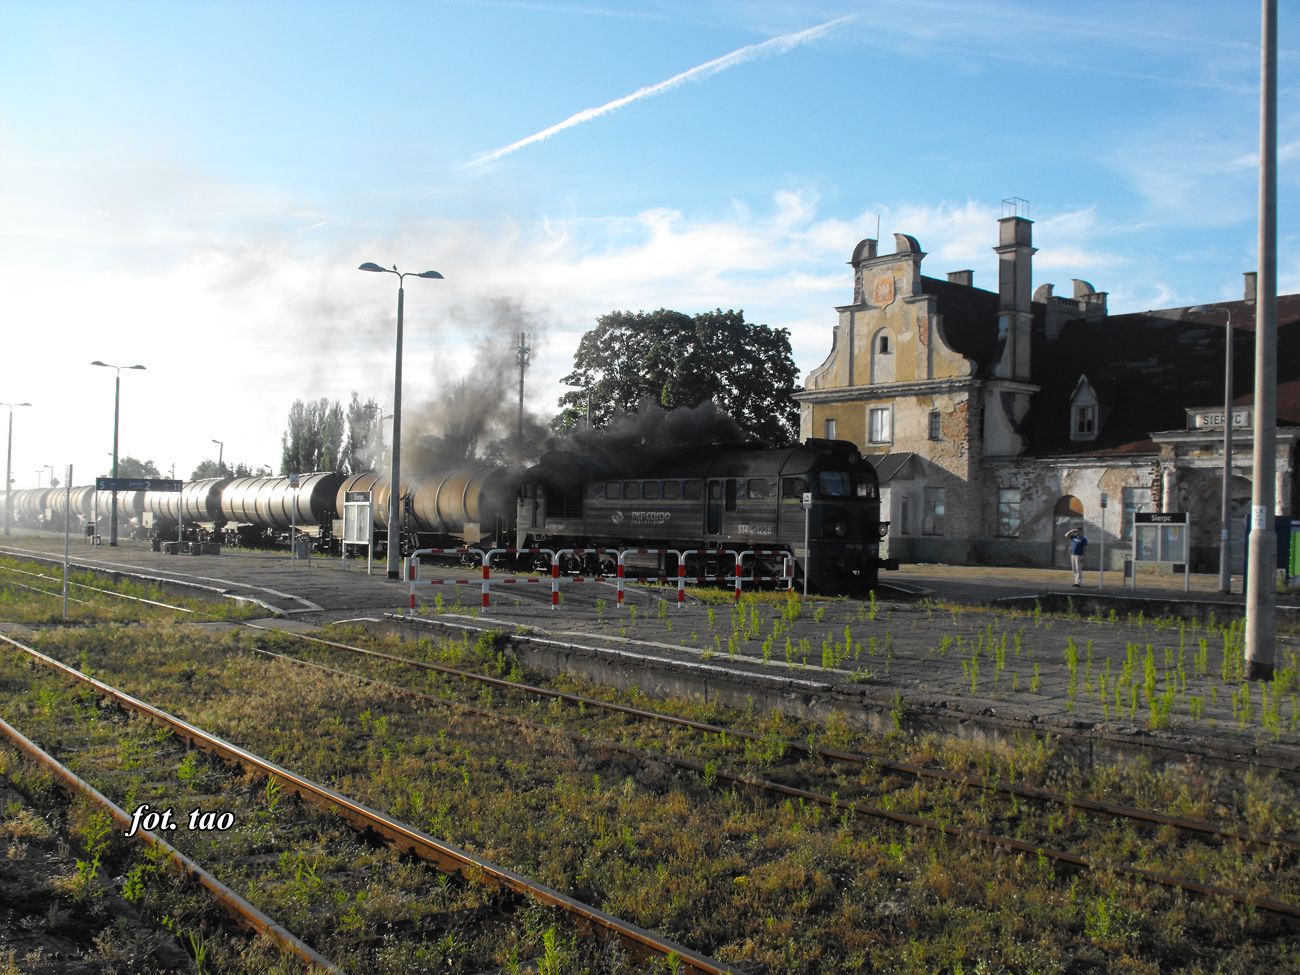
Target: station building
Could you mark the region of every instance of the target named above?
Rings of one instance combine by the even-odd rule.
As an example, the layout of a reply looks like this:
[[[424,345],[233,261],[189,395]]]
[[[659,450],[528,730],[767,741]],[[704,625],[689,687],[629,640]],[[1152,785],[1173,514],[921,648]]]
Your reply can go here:
[[[876,464],[882,486],[882,518],[890,519],[889,553],[902,561],[1067,567],[1066,530],[1080,526],[1089,538],[1087,565],[1098,567],[1104,540],[1106,568],[1119,568],[1131,550],[1132,514],[1141,511],[1184,511],[1190,515],[1192,571],[1214,571],[1218,565],[1223,449],[1225,340],[1230,319],[1234,354],[1232,483],[1234,572],[1240,572],[1251,489],[1255,303],[1253,274],[1247,274],[1243,300],[1110,316],[1106,294],[1077,279],[1066,297],[1048,283],[1032,288],[1032,221],[1011,215],[998,223],[998,290],[977,288],[968,269],[935,278],[921,273],[925,255],[915,237],[895,233],[895,253],[878,255],[876,239],[862,240],[852,254],[853,301],[839,308],[829,355],[795,395],[801,405],[801,435],[851,440]],[[1290,515],[1297,507],[1297,442],[1300,438],[1300,294],[1278,297],[1277,514]]]

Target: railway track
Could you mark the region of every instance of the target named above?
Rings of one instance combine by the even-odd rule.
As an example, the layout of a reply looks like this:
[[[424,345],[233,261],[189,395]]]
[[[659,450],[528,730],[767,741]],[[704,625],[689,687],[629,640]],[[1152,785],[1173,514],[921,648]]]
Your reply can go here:
[[[657,962],[671,957],[685,975],[724,975],[738,970],[618,918],[563,893],[422,832],[390,816],[216,736],[8,636],[0,635],[0,641],[56,674],[79,683],[114,702],[118,706],[151,719],[202,752],[279,783],[283,789],[353,825],[357,830],[379,836],[402,852],[413,854],[442,872],[476,882],[486,882],[505,891],[562,911],[581,927],[592,929],[618,942],[630,957]],[[127,814],[118,809],[113,816]]]
[[[499,709],[474,706],[284,654],[258,648],[258,653],[381,686],[386,690],[531,730],[561,735],[591,750],[622,754],[641,761],[660,762],[706,777],[776,796],[816,803],[839,814],[847,813],[946,836],[962,842],[993,848],[1005,853],[1037,857],[1072,870],[1106,872],[1201,897],[1217,897],[1300,924],[1300,905],[1115,862],[1104,862],[1036,840],[1026,840],[944,822],[936,816],[920,816],[881,805],[840,797],[838,789],[828,792],[799,787],[761,776],[730,771],[714,763],[630,746],[580,730],[536,722]],[[1253,835],[1204,821],[994,781],[989,779],[878,759],[864,754],[823,748],[789,738],[779,741],[780,749],[868,771],[888,771],[968,789],[992,792],[1029,801],[1054,804],[1127,822],[1166,827],[1191,836],[1267,850],[1278,850],[1294,867],[1300,843],[1291,837]],[[302,634],[290,633],[289,638],[440,674],[502,690],[563,702],[577,709],[597,710],[727,739],[772,744],[764,735],[495,677]]]
[[[1055,805],[1079,812],[1149,827],[1163,828],[1218,843],[1234,843],[1257,850],[1279,850],[1291,860],[1300,849],[1300,840],[1291,837],[1258,835],[1209,821],[1007,782],[992,777],[958,773],[815,744],[788,736],[774,743],[768,735],[728,725],[700,721],[399,655],[339,641],[252,624],[248,628],[412,669],[426,671],[525,697],[558,701],[580,711],[597,711],[690,731],[704,736],[778,747],[782,753],[799,755],[818,762],[938,783],[958,789],[996,793],[1012,800]],[[1202,896],[1214,896],[1300,922],[1300,908],[1276,899],[1255,897],[1219,886],[1181,879],[1168,873],[1139,869],[1124,864],[1097,862],[1085,856],[1012,837],[947,825],[884,807],[840,798],[841,780],[829,791],[806,790],[759,776],[728,772],[708,763],[621,746],[610,740],[596,740],[588,733],[529,722],[504,713],[469,708],[477,713],[540,730],[557,731],[588,746],[620,751],[637,758],[662,761],[699,774],[707,774],[754,789],[815,802],[833,809],[950,835],[1015,854],[1033,854],[1072,869],[1113,871],[1153,884]],[[324,667],[336,675],[370,681],[365,675]],[[191,612],[182,607],[141,599],[151,605]],[[271,653],[307,666],[318,666],[307,660]],[[393,692],[416,693],[407,688],[386,683]],[[443,698],[416,694],[426,700],[447,703]],[[110,590],[94,590],[120,596]]]
[[[955,790],[958,797],[979,794],[997,795],[1016,803],[1052,804],[1076,813],[1136,824],[1157,834],[1173,833],[1222,846],[1266,852],[1281,869],[1293,869],[1298,844],[1293,837],[1258,835],[1217,823],[1006,782],[994,777],[958,773],[815,744],[812,740],[786,737],[776,743],[769,734],[606,701],[349,643],[276,630],[274,639],[303,641],[323,650],[388,668],[423,672],[456,682],[473,682],[497,695],[518,700],[550,701],[572,712],[582,729],[551,723],[556,707],[549,708],[545,724],[491,707],[469,705],[351,670],[259,647],[259,652],[349,679],[369,682],[391,694],[413,697],[428,705],[446,707],[490,721],[510,724],[537,734],[560,735],[587,752],[620,754],[641,763],[665,763],[711,781],[818,805],[839,814],[885,820],[912,830],[943,836],[954,843],[992,847],[1017,856],[1049,861],[1068,869],[1104,873],[1204,897],[1224,899],[1293,924],[1300,920],[1300,910],[1288,901],[1222,885],[1204,883],[1145,868],[1091,858],[1041,842],[952,824],[940,816],[922,816],[885,804],[844,797],[844,790],[831,787],[821,790],[722,767],[718,742],[778,748],[821,770],[847,768],[875,776],[903,777]],[[693,736],[705,744],[708,758],[701,759],[633,745],[594,733],[592,715],[604,713],[619,721],[655,725]],[[806,775],[808,767],[792,767],[792,776]],[[843,779],[832,774],[833,785],[844,786]],[[270,628],[253,625],[270,637]]]

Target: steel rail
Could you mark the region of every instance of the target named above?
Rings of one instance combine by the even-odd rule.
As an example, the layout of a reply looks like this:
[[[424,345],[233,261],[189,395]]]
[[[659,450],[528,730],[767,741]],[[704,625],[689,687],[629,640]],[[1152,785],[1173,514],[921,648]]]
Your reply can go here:
[[[196,881],[213,896],[224,911],[241,927],[266,936],[316,970],[341,975],[344,970],[276,922],[167,841],[152,831],[136,827],[135,834],[142,842],[165,852],[173,865],[183,875]],[[23,753],[55,776],[61,788],[70,794],[83,796],[106,810],[119,825],[129,829],[135,825],[131,816],[7,722],[0,718],[0,731]]]
[[[199,749],[281,780],[294,793],[339,815],[363,830],[370,830],[411,853],[434,864],[440,871],[477,879],[486,877],[510,891],[558,908],[620,940],[635,956],[659,959],[672,955],[679,961],[683,975],[741,975],[741,970],[703,955],[528,878],[436,838],[197,727],[161,709],[71,667],[0,632],[0,640],[68,678],[84,683],[124,706],[159,721]]]
[[[1123,804],[1072,796],[1031,786],[1002,783],[975,776],[869,756],[862,753],[822,748],[793,739],[784,739],[782,743],[786,748],[826,760],[868,767],[1036,801],[1054,803],[1087,812],[1172,828],[1220,841],[1236,841],[1255,848],[1278,847],[1300,851],[1300,841],[1286,836],[1252,834],[1196,819],[1174,816]],[[628,715],[640,719],[672,724],[711,734],[727,735],[747,740],[764,741],[761,734],[568,693],[520,682],[513,682],[451,667],[292,632],[245,622],[249,628],[291,635],[300,639],[504,688]],[[216,615],[80,584],[72,585],[183,612]],[[536,642],[548,643],[553,641],[529,637]],[[39,573],[25,573],[48,579]]]
[[[1031,854],[1083,872],[1110,872],[1171,889],[1206,897],[1220,897],[1256,910],[1276,915],[1293,923],[1300,923],[1300,907],[1272,898],[1258,898],[1245,893],[1122,864],[1097,863],[1074,853],[967,827],[946,824],[922,817],[779,783],[758,777],[710,767],[695,760],[654,753],[605,739],[592,738],[579,731],[561,728],[469,704],[451,700],[265,649],[255,648],[257,653],[470,714],[530,730],[566,737],[585,747],[625,755],[643,762],[655,761],[753,789],[806,800],[842,812],[848,812],[934,832],[965,842],[973,842],[1015,854]]]
[[[196,613],[193,609],[144,598],[89,585],[69,581],[69,586],[142,603],[186,613]],[[8,566],[0,566],[0,570],[16,573],[54,582],[62,583],[61,579],[43,574]]]
[[[1257,848],[1273,846],[1300,851],[1300,841],[1284,836],[1260,836],[1222,827],[1206,821],[1174,816],[1121,804],[1065,795],[1048,790],[997,782],[969,775],[873,757],[861,753],[822,748],[792,739],[783,739],[782,744],[789,749],[826,760],[868,767],[1038,801],[1055,803],[1084,811],[1161,826],[1167,826],[1219,840],[1235,840]],[[564,701],[569,704],[597,708],[646,720],[676,725],[711,734],[726,735],[754,741],[765,741],[761,734],[601,700],[543,687],[489,676],[444,665],[252,623],[245,623],[249,628],[290,635],[299,639],[486,684],[495,687]]]

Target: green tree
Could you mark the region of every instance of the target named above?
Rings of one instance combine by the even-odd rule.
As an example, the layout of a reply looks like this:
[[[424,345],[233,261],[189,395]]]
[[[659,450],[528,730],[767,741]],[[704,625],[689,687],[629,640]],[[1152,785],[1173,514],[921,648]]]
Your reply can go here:
[[[129,457],[118,457],[118,471],[117,476],[121,478],[160,478],[161,474],[152,460],[141,461],[135,458]],[[103,476],[112,476],[112,462]]]
[[[272,471],[264,466],[254,469],[242,462],[232,465],[224,462],[221,466],[225,469],[220,471],[217,460],[208,458],[202,461],[193,471],[190,476],[190,480],[197,480],[220,477],[237,477],[270,476]]]
[[[297,399],[290,408],[286,432],[282,436],[282,448],[281,474],[298,473],[339,469],[344,427],[343,409],[338,402],[322,398],[305,402]]]
[[[380,419],[380,407],[377,401],[370,399],[362,403],[358,393],[353,391],[347,410],[347,436],[341,469],[344,473],[353,474],[374,470],[381,460],[382,446]]]
[[[563,409],[553,422],[557,431],[583,426],[588,396],[590,392],[592,427],[605,426],[615,414],[634,414],[641,400],[648,397],[666,409],[697,405],[709,399],[734,419],[746,435],[773,445],[791,444],[797,435],[798,411],[793,396],[798,375],[791,352],[789,330],[745,322],[743,311],[719,309],[691,316],[664,308],[653,312],[612,312],[599,318],[597,326],[583,335],[574,357],[574,369],[562,382],[582,388],[565,393],[558,402]]]

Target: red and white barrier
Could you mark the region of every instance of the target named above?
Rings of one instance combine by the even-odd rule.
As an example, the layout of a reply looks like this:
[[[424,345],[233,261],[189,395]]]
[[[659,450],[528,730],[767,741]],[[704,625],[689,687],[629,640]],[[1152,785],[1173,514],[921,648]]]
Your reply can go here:
[[[780,556],[783,561],[779,578],[786,580],[786,589],[793,585],[795,561],[787,550],[733,550],[729,549],[687,550],[634,548],[616,549],[587,549],[501,548],[484,551],[474,547],[423,549],[413,552],[407,561],[410,608],[416,609],[416,588],[418,584],[451,586],[476,585],[480,587],[482,608],[489,609],[491,598],[491,560],[493,556],[527,554],[550,556],[549,580],[544,577],[498,577],[495,582],[504,585],[551,583],[551,610],[559,609],[560,556],[596,554],[616,555],[616,605],[621,608],[625,600],[625,587],[629,581],[642,584],[676,582],[678,609],[684,607],[687,557],[732,555],[734,560],[734,573],[721,575],[700,574],[689,577],[700,584],[710,581],[734,582],[734,598],[739,601],[745,580],[756,581],[761,577],[754,574],[743,576],[743,559],[756,556]],[[471,555],[480,558],[480,579],[418,579],[418,557],[425,555]],[[676,575],[628,580],[625,574],[625,558],[630,555],[671,555],[677,559]],[[572,582],[596,581],[580,576],[562,580]]]

